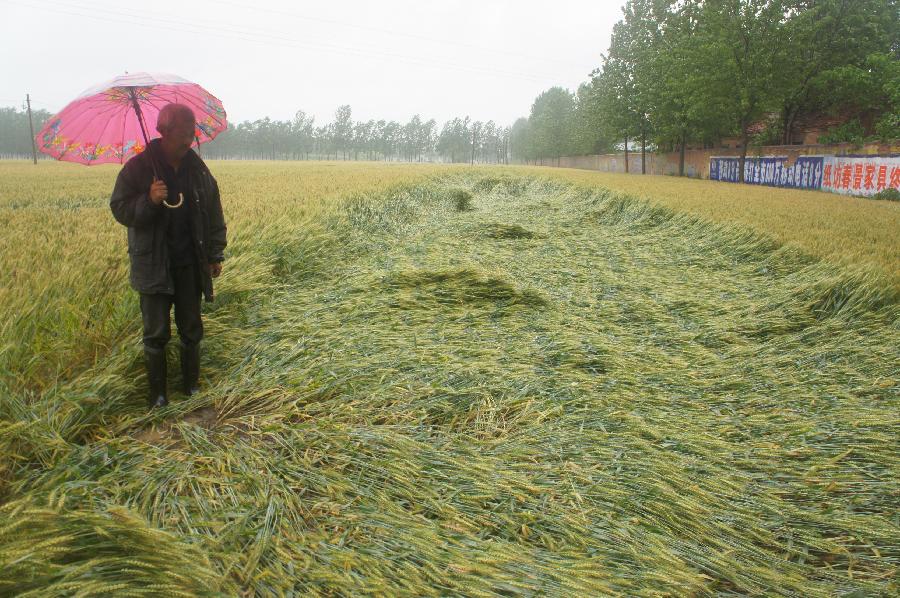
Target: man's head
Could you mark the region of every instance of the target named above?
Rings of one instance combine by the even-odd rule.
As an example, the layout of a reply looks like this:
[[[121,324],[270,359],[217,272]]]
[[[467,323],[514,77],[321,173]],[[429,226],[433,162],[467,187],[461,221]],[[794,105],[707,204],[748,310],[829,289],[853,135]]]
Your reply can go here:
[[[164,149],[174,157],[181,158],[188,152],[194,140],[196,122],[194,114],[190,107],[182,104],[173,103],[165,106],[159,112],[156,129],[161,135]]]

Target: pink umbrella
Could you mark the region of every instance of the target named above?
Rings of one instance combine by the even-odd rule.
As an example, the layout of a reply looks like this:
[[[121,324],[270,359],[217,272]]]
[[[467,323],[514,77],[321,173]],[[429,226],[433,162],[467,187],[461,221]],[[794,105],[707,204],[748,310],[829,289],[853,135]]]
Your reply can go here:
[[[47,122],[35,138],[40,151],[61,160],[76,162],[88,165],[102,163],[123,163],[129,158],[143,151],[149,142],[147,121],[155,125],[159,111],[167,104],[180,103],[189,106],[195,114],[197,125],[195,136],[198,145],[211,140],[227,127],[226,114],[221,102],[197,84],[171,74],[134,73],[114,78],[110,81],[87,90]]]

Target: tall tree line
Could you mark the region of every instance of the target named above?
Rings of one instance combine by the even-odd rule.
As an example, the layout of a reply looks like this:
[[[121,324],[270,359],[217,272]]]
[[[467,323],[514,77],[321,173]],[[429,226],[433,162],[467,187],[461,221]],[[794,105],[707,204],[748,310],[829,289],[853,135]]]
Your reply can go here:
[[[900,14],[897,0],[628,0],[623,9],[623,17],[614,27],[610,45],[599,66],[575,94],[555,86],[536,98],[529,116],[514,123],[511,133],[512,155],[523,160],[585,154],[614,147],[653,146],[682,153],[681,175],[684,171],[684,149],[689,145],[712,146],[724,137],[738,138],[744,161],[748,145],[790,144],[797,133],[798,122],[811,115],[843,116],[846,122],[825,136],[828,142],[900,139]]]
[[[343,105],[338,108],[331,122],[316,125],[314,118],[299,110],[291,120],[274,120],[267,118],[231,124],[212,141],[201,146],[203,157],[222,159],[270,159],[297,160],[304,159],[468,162],[487,163],[507,163],[509,159],[509,129],[492,122],[473,121],[468,117],[451,119],[439,130],[435,119],[424,120],[417,114],[405,123],[383,120],[353,121],[351,106]],[[11,108],[0,108],[0,157],[31,157],[30,131],[26,112]],[[33,111],[35,132],[53,115],[49,111]]]
[[[509,128],[492,122],[473,121],[468,117],[450,119],[439,129],[435,119],[426,120],[415,114],[406,124],[391,120],[353,120],[350,105],[342,105],[336,110],[332,121],[317,126],[314,118],[299,110],[290,121],[274,121],[267,118],[233,124],[213,141],[203,147],[204,155],[217,158],[264,159],[307,159],[374,160],[419,162],[426,161],[508,163]]]
[[[17,109],[13,107],[0,107],[0,158],[32,158],[32,144],[28,119],[27,111]],[[33,110],[31,114],[36,134],[52,114],[44,110]]]

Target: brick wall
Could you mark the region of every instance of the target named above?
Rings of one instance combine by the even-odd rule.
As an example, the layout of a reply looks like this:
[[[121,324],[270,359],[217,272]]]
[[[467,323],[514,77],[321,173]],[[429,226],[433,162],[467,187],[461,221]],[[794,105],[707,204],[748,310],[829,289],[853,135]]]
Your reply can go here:
[[[829,145],[777,146],[766,146],[755,148],[748,152],[748,157],[776,156],[786,156],[788,163],[793,163],[797,157],[814,155],[819,156],[888,156],[900,154],[900,141],[893,144],[868,144],[860,147],[847,144]],[[539,160],[532,162],[538,165],[595,170],[606,172],[625,172],[625,158],[624,153],[584,156],[574,156]],[[732,148],[718,148],[714,149],[692,149],[685,152],[685,176],[708,179],[710,172],[710,157],[740,156],[740,150]],[[655,154],[647,152],[647,173],[661,175],[677,175],[679,171],[679,152]],[[629,172],[633,174],[641,174],[641,152],[629,152]]]

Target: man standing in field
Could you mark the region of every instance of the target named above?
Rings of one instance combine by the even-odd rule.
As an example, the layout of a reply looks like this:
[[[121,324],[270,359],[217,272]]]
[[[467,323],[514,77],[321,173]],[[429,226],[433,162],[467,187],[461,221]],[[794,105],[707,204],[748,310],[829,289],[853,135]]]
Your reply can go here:
[[[150,390],[149,403],[151,408],[168,405],[166,356],[165,347],[170,338],[170,311],[173,305],[180,342],[181,370],[185,395],[192,395],[198,391],[199,367],[199,344],[203,336],[201,313],[201,293],[209,302],[214,300],[212,278],[220,276],[226,243],[226,229],[217,183],[200,157],[191,150],[196,123],[193,111],[186,105],[169,104],[160,111],[156,128],[162,138],[152,140],[145,151],[131,158],[120,171],[110,201],[110,208],[117,221],[128,227],[128,251],[130,258],[130,284],[139,293],[143,324],[144,358]]]

